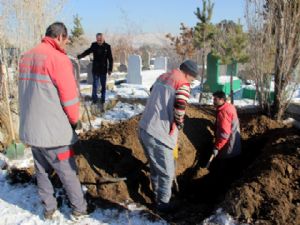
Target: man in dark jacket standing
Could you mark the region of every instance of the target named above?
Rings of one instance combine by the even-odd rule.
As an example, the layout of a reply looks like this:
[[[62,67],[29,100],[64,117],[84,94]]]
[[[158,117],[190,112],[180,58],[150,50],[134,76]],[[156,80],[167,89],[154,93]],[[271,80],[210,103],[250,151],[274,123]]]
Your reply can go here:
[[[104,35],[101,33],[97,33],[96,36],[96,42],[93,42],[90,47],[81,54],[80,53],[77,57],[78,59],[82,58],[92,53],[93,53],[93,63],[92,70],[93,78],[92,97],[92,101],[93,103],[97,103],[98,99],[97,92],[99,84],[99,80],[100,80],[101,86],[101,103],[104,104],[105,102],[106,85],[107,75],[111,75],[111,74],[113,67],[113,59],[110,45],[105,42]]]

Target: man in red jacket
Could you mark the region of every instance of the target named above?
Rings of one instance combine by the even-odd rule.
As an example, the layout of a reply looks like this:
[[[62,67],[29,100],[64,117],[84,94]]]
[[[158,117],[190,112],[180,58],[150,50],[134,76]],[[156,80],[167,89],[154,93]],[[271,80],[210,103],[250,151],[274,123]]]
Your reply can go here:
[[[236,156],[240,154],[241,150],[240,129],[239,121],[235,107],[231,104],[226,101],[226,94],[222,91],[216,91],[213,95],[213,102],[217,110],[215,128],[215,140],[213,153],[215,157],[222,158],[231,158]]]
[[[49,26],[41,43],[21,56],[19,67],[19,91],[20,127],[19,132],[21,141],[31,146],[34,161],[39,195],[45,208],[44,219],[52,219],[57,207],[57,202],[54,196],[54,190],[49,177],[53,170],[57,173],[60,178],[67,193],[73,209],[71,216],[72,219],[76,220],[86,215],[87,206],[79,180],[77,176],[76,165],[72,145],[77,141],[77,137],[74,131],[79,118],[79,97],[71,63],[64,50],[68,41],[67,29],[63,23],[57,22]]]
[[[213,93],[213,102],[216,109],[215,134],[215,140],[213,150],[213,154],[215,159],[209,168],[210,172],[209,177],[210,177],[209,182],[209,192],[205,192],[208,188],[205,188],[202,193],[204,196],[213,193],[217,194],[213,197],[218,199],[218,195],[222,196],[226,192],[233,181],[238,178],[241,171],[242,171],[241,158],[241,142],[239,120],[237,116],[237,112],[235,107],[231,104],[226,101],[226,94],[222,91],[217,91]]]

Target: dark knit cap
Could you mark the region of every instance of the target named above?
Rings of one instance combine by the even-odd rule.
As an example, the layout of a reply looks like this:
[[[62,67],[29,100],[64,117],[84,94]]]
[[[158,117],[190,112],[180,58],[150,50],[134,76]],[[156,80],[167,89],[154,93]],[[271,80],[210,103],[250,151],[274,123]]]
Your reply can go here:
[[[187,73],[192,76],[195,77],[197,77],[198,73],[198,68],[197,63],[191,60],[185,60],[180,66],[180,70],[181,70],[186,73]]]

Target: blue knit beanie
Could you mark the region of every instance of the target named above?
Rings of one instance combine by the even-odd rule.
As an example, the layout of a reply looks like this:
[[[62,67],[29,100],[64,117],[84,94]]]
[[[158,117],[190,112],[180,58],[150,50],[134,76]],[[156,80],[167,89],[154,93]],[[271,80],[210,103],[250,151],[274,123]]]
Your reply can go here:
[[[197,77],[198,73],[198,68],[197,63],[191,60],[185,60],[180,66],[180,70],[194,77]]]

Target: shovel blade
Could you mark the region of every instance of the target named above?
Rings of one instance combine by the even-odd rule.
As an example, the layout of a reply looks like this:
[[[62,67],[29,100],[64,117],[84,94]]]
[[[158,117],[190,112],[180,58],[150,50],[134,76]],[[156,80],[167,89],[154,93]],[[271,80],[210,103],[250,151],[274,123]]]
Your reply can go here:
[[[25,146],[21,143],[12,143],[14,144],[10,144],[7,148],[5,153],[6,157],[12,160],[14,159],[18,159],[24,156],[24,152]]]

